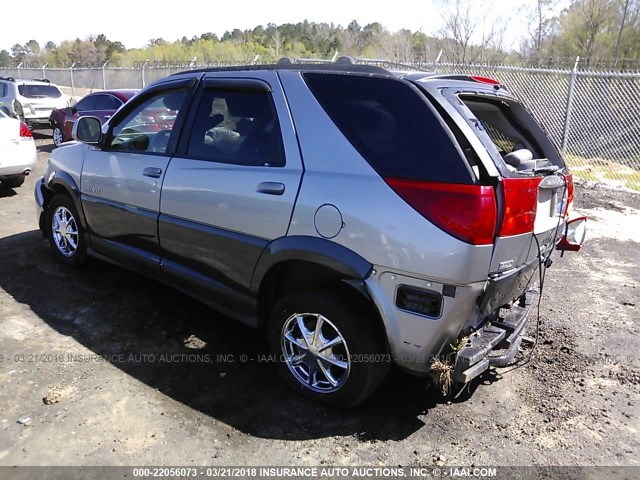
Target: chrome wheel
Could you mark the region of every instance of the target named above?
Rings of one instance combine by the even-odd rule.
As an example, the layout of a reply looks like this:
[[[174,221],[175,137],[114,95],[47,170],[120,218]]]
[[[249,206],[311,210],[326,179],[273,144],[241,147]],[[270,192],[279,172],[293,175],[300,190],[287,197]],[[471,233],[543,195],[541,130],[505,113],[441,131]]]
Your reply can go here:
[[[281,346],[285,362],[297,381],[312,391],[322,393],[332,393],[341,388],[348,378],[351,368],[349,352],[345,339],[335,325],[322,315],[315,313],[295,313],[286,320],[282,329]]]
[[[61,130],[59,127],[55,127],[52,132],[53,142],[56,147],[60,146],[63,142],[63,135]]]
[[[79,234],[76,220],[70,211],[65,206],[58,206],[54,212],[52,218],[52,238],[59,252],[66,257],[70,257],[74,255],[78,248]]]

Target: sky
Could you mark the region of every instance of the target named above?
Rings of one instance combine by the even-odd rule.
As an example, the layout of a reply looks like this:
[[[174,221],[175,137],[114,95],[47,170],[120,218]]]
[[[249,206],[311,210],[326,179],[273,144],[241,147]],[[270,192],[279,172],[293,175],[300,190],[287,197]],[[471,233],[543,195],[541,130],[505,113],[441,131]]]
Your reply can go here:
[[[251,29],[258,25],[293,23],[305,20],[347,25],[354,19],[362,26],[377,21],[392,32],[404,28],[429,34],[437,34],[442,24],[441,10],[442,0],[437,0],[376,2],[372,0],[313,0],[301,2],[255,0],[225,1],[192,1],[156,0],[152,3],[146,0],[109,0],[104,2],[69,0],[29,0],[28,19],[4,22],[0,28],[0,49],[10,50],[15,43],[24,44],[33,38],[43,46],[49,40],[59,43],[63,40],[83,39],[103,33],[112,41],[120,41],[128,48],[144,47],[152,37],[173,41],[184,36],[189,38],[209,31],[221,36],[225,31],[235,29]],[[519,11],[523,5],[531,4],[534,0],[494,0],[489,15],[504,18],[508,26],[505,36],[506,47],[517,48],[521,34],[526,28],[525,15]]]

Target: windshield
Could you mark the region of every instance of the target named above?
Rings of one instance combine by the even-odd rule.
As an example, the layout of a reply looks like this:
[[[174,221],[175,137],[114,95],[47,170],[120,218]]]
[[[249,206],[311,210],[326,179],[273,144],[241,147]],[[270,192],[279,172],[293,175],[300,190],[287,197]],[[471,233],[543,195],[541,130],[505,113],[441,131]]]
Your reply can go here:
[[[18,86],[18,90],[20,94],[24,97],[29,98],[60,98],[62,94],[59,89],[55,86],[50,85],[46,84],[38,85],[40,84],[24,84]]]

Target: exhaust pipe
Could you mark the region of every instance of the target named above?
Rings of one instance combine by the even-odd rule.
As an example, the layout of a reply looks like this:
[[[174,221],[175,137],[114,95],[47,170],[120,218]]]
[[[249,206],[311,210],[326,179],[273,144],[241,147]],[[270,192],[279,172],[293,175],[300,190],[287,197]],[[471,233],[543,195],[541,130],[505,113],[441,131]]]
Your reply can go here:
[[[28,168],[23,171],[23,173],[26,177],[27,176],[31,173],[32,170],[29,168]]]

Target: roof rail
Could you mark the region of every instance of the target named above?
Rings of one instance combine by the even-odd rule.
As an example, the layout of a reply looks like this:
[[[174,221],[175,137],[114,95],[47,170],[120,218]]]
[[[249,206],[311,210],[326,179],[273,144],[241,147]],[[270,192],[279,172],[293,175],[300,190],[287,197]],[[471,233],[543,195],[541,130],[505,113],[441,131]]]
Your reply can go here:
[[[39,79],[41,78],[33,78],[32,80],[34,81],[46,83],[51,83],[51,81],[49,79],[45,78]]]
[[[10,81],[11,82],[15,82],[15,78],[13,77],[0,77],[0,80]]]
[[[391,72],[378,66],[357,64],[353,59],[346,57],[342,57],[335,62],[318,61],[290,58],[292,57],[284,57],[272,64],[257,64],[242,66],[236,66],[205,68],[196,69],[177,72],[171,75],[192,74],[209,72],[259,70],[288,70],[311,71],[337,72],[348,73],[361,73],[385,75],[391,75]]]

